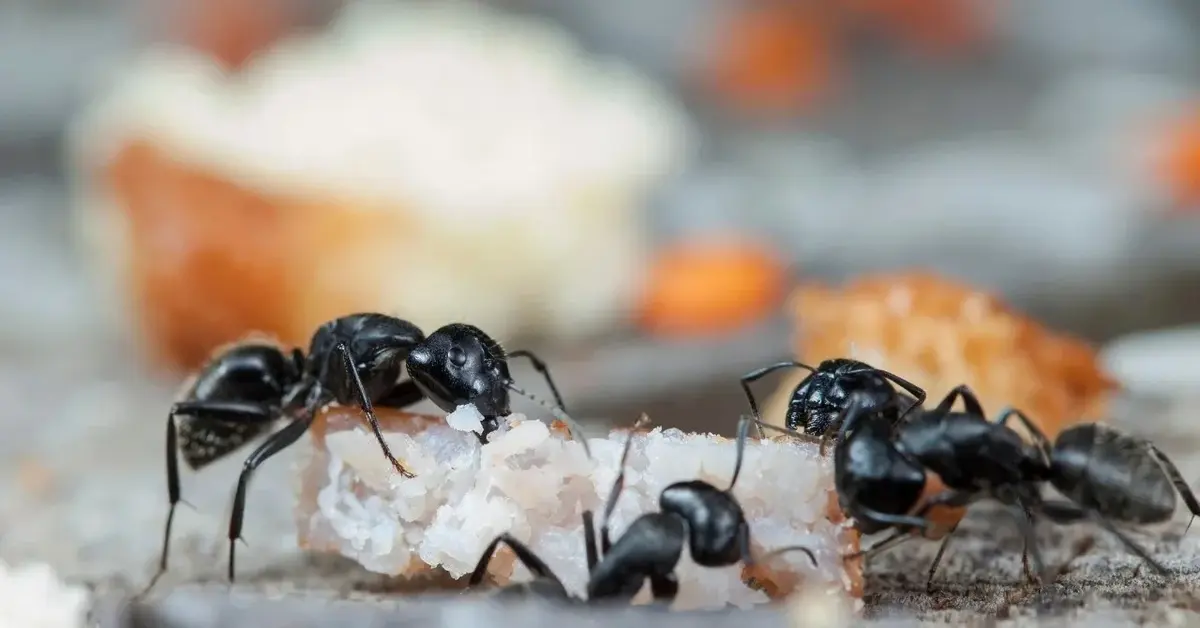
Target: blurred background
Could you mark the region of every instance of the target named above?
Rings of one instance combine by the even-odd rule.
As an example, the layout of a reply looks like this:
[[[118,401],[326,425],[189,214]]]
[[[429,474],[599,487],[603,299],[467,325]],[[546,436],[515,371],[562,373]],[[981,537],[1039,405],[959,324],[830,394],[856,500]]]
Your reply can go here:
[[[5,521],[37,495],[76,490],[71,473],[143,475],[157,522],[163,421],[175,388],[214,348],[258,329],[303,346],[317,323],[355,310],[380,310],[415,321],[428,331],[454,319],[476,323],[513,348],[535,348],[549,361],[575,416],[625,422],[645,410],[660,423],[725,432],[744,405],[736,375],[793,353],[789,293],[802,281],[838,282],[874,270],[928,269],[995,293],[1048,326],[1100,343],[1133,331],[1196,323],[1200,309],[1200,4],[1186,0],[752,0],[456,1],[210,0],[0,0],[0,397],[8,408],[0,457],[20,482],[7,490]],[[109,505],[85,524],[96,544],[127,515],[105,497],[79,492],[71,509]],[[517,379],[542,392],[530,372],[517,369]]]

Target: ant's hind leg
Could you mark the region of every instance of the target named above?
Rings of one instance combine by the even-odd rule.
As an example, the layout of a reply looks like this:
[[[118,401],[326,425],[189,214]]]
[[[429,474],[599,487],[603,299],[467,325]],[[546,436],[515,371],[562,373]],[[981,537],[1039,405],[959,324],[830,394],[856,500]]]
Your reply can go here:
[[[1164,453],[1152,444],[1148,446],[1151,452],[1166,472],[1188,508],[1191,514],[1188,525],[1188,530],[1196,517],[1200,515],[1200,503],[1175,465]]]
[[[1159,562],[1145,549],[1103,517],[1097,513],[1083,509],[1069,502],[1057,501],[1046,501],[1039,505],[1039,513],[1058,523],[1074,523],[1085,519],[1093,521],[1118,539],[1128,550],[1136,555],[1162,576],[1169,576],[1171,572]]]
[[[1048,463],[1052,456],[1052,445],[1050,441],[1034,421],[1033,421],[1022,411],[1016,408],[1010,406],[1005,408],[994,418],[992,422],[1002,426],[1006,425],[1009,418],[1015,417],[1029,433],[1030,436],[1039,447],[1045,456]]]
[[[230,423],[266,425],[276,418],[273,409],[251,404],[230,402],[186,401],[175,403],[168,416],[166,442],[166,460],[169,509],[163,536],[162,549],[158,568],[149,582],[139,595],[144,595],[152,589],[167,570],[173,520],[178,504],[182,501],[178,465],[178,444],[176,416],[184,415],[189,416],[198,421],[221,421]],[[243,442],[231,440],[227,444],[231,451]]]
[[[488,566],[500,544],[506,545],[536,578],[544,579],[553,583],[563,592],[563,596],[567,597],[565,588],[559,579],[547,565],[523,543],[510,535],[506,533],[498,536],[486,547],[476,567],[468,580],[468,587],[475,587],[482,581]]]

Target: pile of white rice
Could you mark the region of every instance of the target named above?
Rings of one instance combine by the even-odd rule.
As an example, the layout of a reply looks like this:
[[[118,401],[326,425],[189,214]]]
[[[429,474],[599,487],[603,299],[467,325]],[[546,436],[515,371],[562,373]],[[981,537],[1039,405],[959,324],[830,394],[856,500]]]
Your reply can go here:
[[[526,543],[558,574],[569,591],[582,597],[587,579],[581,516],[586,508],[599,514],[612,487],[627,431],[588,440],[594,460],[589,460],[579,444],[553,433],[546,424],[512,415],[483,448],[472,433],[452,428],[470,429],[478,422],[469,408],[461,408],[444,423],[434,425],[413,436],[396,432],[385,435],[392,450],[417,476],[404,480],[391,470],[373,436],[363,428],[326,434],[327,451],[313,460],[328,462],[327,482],[317,495],[317,506],[307,526],[310,544],[332,547],[373,571],[386,574],[414,574],[433,567],[458,578],[473,571],[487,543],[506,531]],[[772,561],[772,566],[800,575],[805,587],[839,592],[851,586],[840,560],[842,527],[825,518],[833,474],[830,460],[819,458],[813,444],[750,440],[735,494],[745,509],[757,554],[782,546],[806,545],[815,552],[819,565],[814,569],[804,553],[792,552]],[[660,428],[635,435],[628,461],[625,489],[611,521],[614,540],[637,515],[657,510],[658,495],[669,483],[700,478],[722,488],[728,486],[736,454],[733,439]],[[715,609],[731,604],[742,607],[769,601],[764,593],[748,588],[742,581],[740,565],[714,569],[697,567],[686,553],[677,571],[681,586],[676,609]],[[497,583],[528,580],[529,572],[502,556],[491,565],[490,573]],[[638,599],[649,599],[645,589]]]

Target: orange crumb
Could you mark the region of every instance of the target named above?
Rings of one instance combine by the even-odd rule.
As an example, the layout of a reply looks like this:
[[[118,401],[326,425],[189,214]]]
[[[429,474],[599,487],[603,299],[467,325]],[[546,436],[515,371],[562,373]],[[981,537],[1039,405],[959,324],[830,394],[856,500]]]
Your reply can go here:
[[[1156,172],[1158,177],[1167,188],[1179,206],[1194,206],[1200,203],[1200,111],[1166,125],[1163,133],[1164,139],[1164,148],[1159,156]]]
[[[691,336],[723,333],[754,323],[768,316],[777,305],[782,295],[787,275],[786,266],[762,245],[748,242],[695,242],[682,244],[662,252],[652,266],[638,316],[640,327],[653,334],[671,336]]]
[[[757,6],[745,9],[733,17],[715,45],[715,56],[707,69],[707,83],[720,96],[738,108],[753,112],[773,113],[807,109],[814,105],[830,91],[834,73],[834,52],[827,23],[814,11],[802,10],[794,6],[780,4],[771,6]]]
[[[1084,342],[1049,330],[1012,309],[992,294],[934,275],[920,272],[882,274],[864,277],[839,288],[810,284],[798,288],[789,302],[798,333],[795,340],[797,357],[810,364],[834,357],[853,357],[892,371],[926,389],[934,404],[958,384],[970,385],[990,412],[1012,405],[1029,413],[1051,439],[1068,424],[1100,418],[1117,383],[1099,365],[1094,349]]]

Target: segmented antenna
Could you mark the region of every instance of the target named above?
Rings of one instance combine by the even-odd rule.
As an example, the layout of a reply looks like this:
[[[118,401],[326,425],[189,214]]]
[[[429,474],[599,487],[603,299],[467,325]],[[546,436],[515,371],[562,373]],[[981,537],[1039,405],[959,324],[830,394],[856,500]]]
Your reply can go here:
[[[589,460],[592,458],[587,440],[579,424],[560,407],[549,403],[538,397],[533,395],[517,386],[511,381],[505,382],[505,386],[511,391],[528,399],[544,407],[552,414],[567,425],[573,440],[577,441],[583,448]]]

